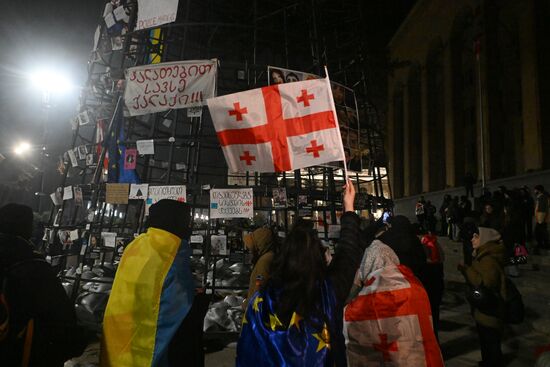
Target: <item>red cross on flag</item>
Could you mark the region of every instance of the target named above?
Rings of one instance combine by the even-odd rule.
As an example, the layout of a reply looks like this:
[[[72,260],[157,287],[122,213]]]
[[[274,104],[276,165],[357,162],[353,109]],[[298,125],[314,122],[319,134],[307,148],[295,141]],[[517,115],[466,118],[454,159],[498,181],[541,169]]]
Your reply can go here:
[[[344,335],[346,340],[348,363],[349,367],[366,366],[418,366],[439,367],[444,365],[440,350],[432,326],[430,303],[426,293],[422,285],[409,268],[402,265],[396,266],[392,265],[375,271],[368,275],[358,296],[351,301],[344,309]]]
[[[259,172],[282,172],[331,162],[344,160],[344,153],[331,90],[328,78],[275,85],[209,99],[207,101],[217,135],[230,170],[234,172],[254,171]]]

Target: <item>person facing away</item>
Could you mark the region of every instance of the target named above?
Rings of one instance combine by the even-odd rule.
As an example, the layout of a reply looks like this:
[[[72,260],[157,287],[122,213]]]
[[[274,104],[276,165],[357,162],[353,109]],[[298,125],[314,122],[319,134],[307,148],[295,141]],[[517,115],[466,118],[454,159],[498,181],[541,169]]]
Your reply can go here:
[[[17,204],[8,204],[0,208],[0,280],[9,308],[9,327],[7,337],[0,341],[0,366],[63,366],[65,361],[82,354],[86,345],[86,341],[83,331],[78,327],[74,307],[51,267],[39,254],[33,251],[33,247],[29,240],[32,234],[33,222],[33,213],[30,207]]]
[[[504,325],[503,319],[504,315],[504,304],[503,300],[507,299],[506,276],[504,270],[506,251],[501,241],[501,234],[493,228],[479,227],[478,232],[472,236],[472,246],[474,250],[474,257],[471,266],[459,264],[458,268],[464,276],[470,286],[476,288],[483,286],[487,291],[496,296],[496,304],[492,306],[490,312],[474,307],[473,314],[479,336],[482,359],[480,366],[502,366],[502,359],[501,342]]]
[[[431,307],[433,326],[436,337],[438,339],[440,306],[441,305],[444,289],[444,251],[440,244],[436,235],[429,231],[428,233],[421,235],[421,242],[426,252],[427,262],[425,269],[425,275],[424,277],[429,284],[425,289],[430,289],[430,293],[428,293]]]
[[[149,227],[146,233],[140,235],[129,244],[123,254],[114,281],[111,293],[104,316],[102,341],[100,358],[102,366],[122,367],[127,366],[172,366],[181,365],[180,361],[175,362],[172,357],[176,354],[170,349],[176,333],[180,335],[179,329],[190,311],[193,303],[195,287],[189,263],[190,251],[188,240],[190,233],[190,207],[185,203],[164,199],[151,206],[149,212]],[[190,336],[188,342],[192,341]]]
[[[248,304],[248,300],[251,299],[254,293],[262,288],[266,284],[269,279],[269,269],[273,260],[274,248],[274,239],[273,232],[268,228],[259,228],[243,237],[243,239],[245,246],[251,253],[253,257],[252,261],[253,267],[250,277],[248,293],[246,300],[243,304],[243,308],[246,308]]]
[[[350,294],[351,299],[344,311],[344,335],[346,340],[348,367],[368,366],[443,366],[442,356],[430,320],[430,302],[422,285],[409,268],[399,262],[399,258],[391,248],[378,239],[373,241],[365,251]],[[400,328],[399,325],[408,325]]]
[[[355,192],[352,183],[348,180],[344,195],[344,213],[341,218],[341,229],[340,240],[330,264],[326,263],[323,247],[316,231],[302,225],[294,226],[274,256],[271,266],[271,277],[265,286],[251,298],[243,319],[243,326],[237,346],[236,366],[346,366],[345,350],[342,332],[342,312],[344,303],[348,295],[365,246],[364,242],[360,240],[359,217],[354,213],[353,203]]]
[[[547,225],[550,221],[550,198],[548,194],[542,185],[538,185],[534,187],[535,201],[535,236],[537,243],[538,248],[546,249],[550,247],[549,240],[548,230]]]

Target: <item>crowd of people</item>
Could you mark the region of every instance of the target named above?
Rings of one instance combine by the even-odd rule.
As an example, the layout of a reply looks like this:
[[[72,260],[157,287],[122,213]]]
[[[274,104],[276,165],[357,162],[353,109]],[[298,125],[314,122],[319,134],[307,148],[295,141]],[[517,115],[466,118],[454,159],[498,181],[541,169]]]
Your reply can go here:
[[[435,206],[421,198],[416,207],[418,226],[399,215],[383,220],[362,221],[354,211],[355,188],[349,181],[344,191],[340,241],[333,255],[328,252],[310,221],[299,220],[280,243],[268,228],[259,228],[242,239],[253,256],[253,266],[236,356],[236,366],[390,366],[444,366],[438,339],[440,306],[444,290],[444,254],[436,232],[470,243],[463,263],[458,267],[471,291],[485,295],[482,303],[475,297],[469,298],[479,338],[483,366],[502,366],[501,340],[503,327],[508,322],[509,302],[513,292],[503,268],[510,257],[510,244],[520,243],[531,236],[528,223],[534,217],[537,224],[535,235],[542,249],[549,244],[543,235],[548,217],[548,196],[540,185],[536,187],[534,200],[526,189],[486,192],[472,204],[468,198],[446,198],[439,211],[441,216],[438,227]],[[101,343],[101,366],[204,366],[204,347],[202,343],[202,324],[209,301],[196,287],[191,273],[189,240],[192,225],[189,205],[171,200],[162,200],[150,207],[148,230],[129,244],[122,256],[105,313]],[[62,366],[64,361],[81,353],[86,343],[85,335],[76,324],[74,309],[50,267],[32,248],[29,242],[32,226],[32,211],[27,207],[11,204],[0,209],[0,263],[2,286],[0,297],[0,360],[14,366]]]
[[[428,200],[421,196],[415,205],[415,213],[419,224],[424,230],[444,236],[456,241],[462,241],[469,244],[469,236],[462,236],[461,233],[468,233],[473,226],[477,225],[495,229],[502,235],[502,239],[506,248],[508,259],[514,259],[514,251],[517,245],[525,246],[528,241],[535,240],[536,246],[534,250],[550,249],[549,235],[547,226],[550,221],[550,213],[549,208],[550,196],[542,185],[536,185],[531,193],[530,189],[526,186],[511,189],[501,186],[494,193],[485,188],[479,197],[445,195],[439,209]],[[466,262],[471,261],[466,253],[471,253],[471,245],[465,245],[465,252]]]

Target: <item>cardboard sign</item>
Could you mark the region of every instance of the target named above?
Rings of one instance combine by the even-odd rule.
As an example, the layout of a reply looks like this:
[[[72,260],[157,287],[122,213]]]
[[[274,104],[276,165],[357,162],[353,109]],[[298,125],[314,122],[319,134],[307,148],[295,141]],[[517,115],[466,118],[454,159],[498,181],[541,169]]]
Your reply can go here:
[[[135,116],[170,110],[204,105],[207,99],[214,97],[216,88],[217,60],[181,61],[148,65],[130,68],[126,69],[126,85],[124,97],[126,105],[131,116]]]
[[[129,199],[135,199],[146,200],[147,198],[149,185],[147,184],[131,184],[130,189]]]
[[[212,189],[210,192],[210,218],[214,219],[219,218],[253,218],[253,192],[252,188],[246,188],[244,189]]]
[[[113,204],[128,204],[129,183],[107,183],[106,186],[106,202]]]
[[[138,30],[157,27],[163,24],[174,22],[176,19],[179,0],[138,0],[138,15],[135,30]]]
[[[132,170],[136,168],[137,158],[137,150],[135,149],[126,149],[125,151],[124,164],[124,169],[127,170]]]

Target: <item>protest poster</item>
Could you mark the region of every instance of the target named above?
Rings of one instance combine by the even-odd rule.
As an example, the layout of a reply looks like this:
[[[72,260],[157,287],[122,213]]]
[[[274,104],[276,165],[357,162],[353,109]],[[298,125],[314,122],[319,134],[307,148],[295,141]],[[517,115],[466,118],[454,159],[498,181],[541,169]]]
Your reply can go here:
[[[186,202],[186,185],[167,185],[165,186],[149,186],[148,191],[148,197],[146,201],[146,215],[148,215],[148,211],[150,206],[163,199],[175,200],[182,202]]]
[[[114,248],[116,245],[117,232],[102,232],[101,234],[101,238],[103,241],[103,245],[106,247]]]
[[[272,194],[273,200],[273,207],[276,208],[286,208],[287,206],[287,201],[286,188],[273,188]]]
[[[126,69],[125,103],[131,116],[135,116],[176,109],[200,106],[206,104],[206,99],[214,97],[215,93],[217,66],[217,59],[210,60],[181,61],[134,67]]]
[[[362,171],[362,147],[360,139],[360,128],[357,103],[353,89],[347,87],[341,84],[331,81],[331,87],[341,134],[347,166],[348,170],[358,172]],[[277,67],[268,66],[268,84],[272,85],[315,79],[321,78],[314,74]],[[340,162],[333,162],[328,165],[339,167],[343,164]]]
[[[129,183],[106,183],[106,202],[112,204],[128,204]]]
[[[73,190],[72,186],[66,186],[65,188],[64,186],[63,197],[62,201],[69,200],[73,199]]]
[[[78,167],[78,162],[77,160],[75,151],[72,149],[68,151],[67,152],[67,153],[71,162],[72,167]]]
[[[214,189],[210,190],[210,219],[223,218],[253,218],[253,192],[252,188],[245,188],[243,189]]]
[[[135,30],[138,30],[157,27],[163,24],[171,23],[176,20],[179,0],[138,0],[138,15]]]
[[[126,149],[125,151],[124,164],[124,169],[127,170],[132,170],[136,168],[137,158],[137,150],[135,149]]]
[[[140,155],[153,155],[154,153],[154,140],[150,139],[151,140],[138,140],[136,141],[137,151],[138,151]]]
[[[149,185],[147,184],[131,184],[130,188],[129,199],[133,199],[146,200],[147,198]]]
[[[89,167],[94,166],[94,154],[92,153],[90,153],[86,155],[86,166]]]
[[[74,193],[75,205],[79,207],[81,207],[83,204],[83,197],[82,188],[80,187],[75,187],[74,189]]]
[[[228,255],[227,239],[227,235],[212,235],[211,238],[211,255]]]

